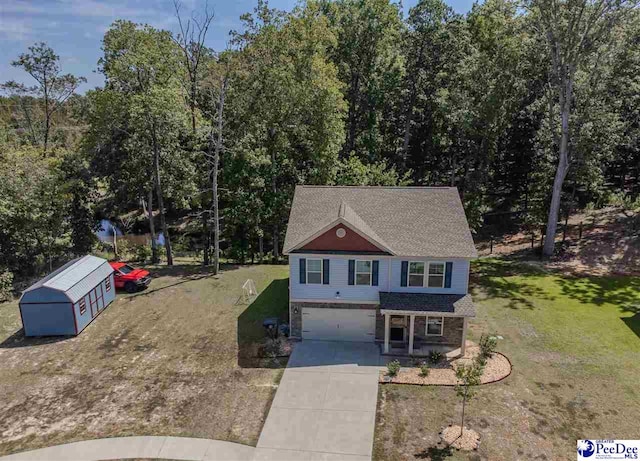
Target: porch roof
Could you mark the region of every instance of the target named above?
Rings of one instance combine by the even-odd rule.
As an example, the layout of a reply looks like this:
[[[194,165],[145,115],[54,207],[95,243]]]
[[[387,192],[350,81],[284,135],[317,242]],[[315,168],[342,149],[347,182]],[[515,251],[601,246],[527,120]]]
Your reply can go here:
[[[392,311],[399,311],[422,312],[429,313],[431,312],[447,314],[452,316],[469,317],[475,317],[476,313],[474,304],[471,295],[467,294],[437,294],[415,293],[385,292],[380,292],[380,307],[381,311],[387,310]]]

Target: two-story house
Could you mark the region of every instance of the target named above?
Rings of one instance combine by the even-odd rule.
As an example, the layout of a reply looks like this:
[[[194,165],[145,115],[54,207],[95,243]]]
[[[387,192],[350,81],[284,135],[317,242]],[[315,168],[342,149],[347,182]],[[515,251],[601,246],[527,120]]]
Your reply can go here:
[[[290,297],[289,308],[291,337],[303,339],[380,342],[384,344],[384,353],[425,354],[435,345],[464,349],[468,319],[475,316],[475,308],[468,289],[470,259],[478,257],[457,189],[446,187],[368,187],[298,186],[295,191],[284,246],[284,253],[289,256],[290,272]]]

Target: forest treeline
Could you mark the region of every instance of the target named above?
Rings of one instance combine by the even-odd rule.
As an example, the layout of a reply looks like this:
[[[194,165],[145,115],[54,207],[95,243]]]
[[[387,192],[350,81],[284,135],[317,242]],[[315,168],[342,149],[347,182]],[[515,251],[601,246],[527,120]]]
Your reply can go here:
[[[197,249],[217,271],[219,256],[235,260],[279,259],[291,199],[295,184],[457,186],[473,230],[509,223],[554,236],[556,223],[573,210],[588,204],[603,205],[614,199],[638,204],[640,164],[640,18],[636,2],[603,0],[488,0],[460,16],[441,0],[421,0],[404,15],[400,5],[384,0],[307,1],[289,12],[277,11],[261,0],[253,12],[242,16],[243,29],[230,32],[228,50],[206,48],[207,29],[215,19],[210,11],[182,11],[176,6],[179,30],[169,31],[117,20],[104,35],[98,68],[106,85],[77,95],[83,77],[65,74],[57,55],[44,42],[33,45],[11,63],[33,77],[33,86],[4,81],[0,111],[0,271],[25,276],[41,273],[72,255],[89,252],[97,245],[94,233],[100,219],[111,219],[127,232],[164,234],[166,259],[171,265],[174,249]],[[545,253],[554,252],[552,240]]]

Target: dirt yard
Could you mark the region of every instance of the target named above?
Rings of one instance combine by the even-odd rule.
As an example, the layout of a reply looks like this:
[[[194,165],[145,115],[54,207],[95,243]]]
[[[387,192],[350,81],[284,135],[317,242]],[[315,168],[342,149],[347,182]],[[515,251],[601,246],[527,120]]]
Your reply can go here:
[[[556,237],[557,253],[550,261],[545,261],[544,266],[548,268],[581,275],[596,275],[617,274],[640,275],[640,218],[616,207],[608,207],[598,210],[584,211],[572,215],[567,224],[566,236],[564,233],[564,223],[558,226],[558,232]],[[539,230],[534,233],[532,246],[532,235],[522,232],[495,236],[492,247],[489,238],[475,238],[480,256],[500,256],[523,260],[539,260],[541,237]],[[563,244],[563,234],[566,239]]]
[[[248,368],[239,366],[238,344],[247,345],[263,336],[261,322],[264,317],[286,317],[287,301],[287,266],[226,267],[219,279],[181,260],[176,268],[151,268],[157,277],[146,291],[133,295],[122,294],[76,338],[25,339],[22,334],[17,302],[0,304],[0,428],[0,455],[62,443],[93,438],[134,435],[178,435],[226,440],[252,445],[256,443],[282,372],[281,368]],[[254,279],[261,295],[250,307],[237,303],[243,282],[249,278]]]

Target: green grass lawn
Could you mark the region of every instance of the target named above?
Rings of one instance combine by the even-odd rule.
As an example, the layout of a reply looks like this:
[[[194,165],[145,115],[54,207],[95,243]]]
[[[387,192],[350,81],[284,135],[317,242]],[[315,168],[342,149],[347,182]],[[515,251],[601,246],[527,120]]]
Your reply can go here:
[[[170,435],[200,437],[252,444],[256,443],[283,370],[255,360],[242,365],[242,350],[253,351],[251,344],[264,338],[263,317],[287,318],[287,265],[224,266],[221,275],[217,277],[191,260],[178,260],[175,267],[150,266],[154,279],[148,290],[132,295],[123,293],[77,337],[35,339],[23,338],[17,302],[0,304],[0,422],[0,455],[79,440],[128,435]],[[249,278],[254,279],[260,294],[250,306],[239,301],[244,281]]]
[[[477,398],[469,404],[467,425],[481,434],[481,449],[471,454],[446,450],[436,446],[440,429],[450,423],[458,423],[460,406],[453,389],[392,385],[381,386],[375,445],[376,459],[520,459],[574,459],[576,438],[601,438],[640,439],[640,360],[640,279],[632,277],[574,277],[545,272],[537,266],[487,258],[473,264],[471,284],[479,315],[470,325],[471,339],[478,339],[481,333],[495,333],[502,336],[497,348],[509,357],[513,365],[513,374],[503,382],[480,387]]]

